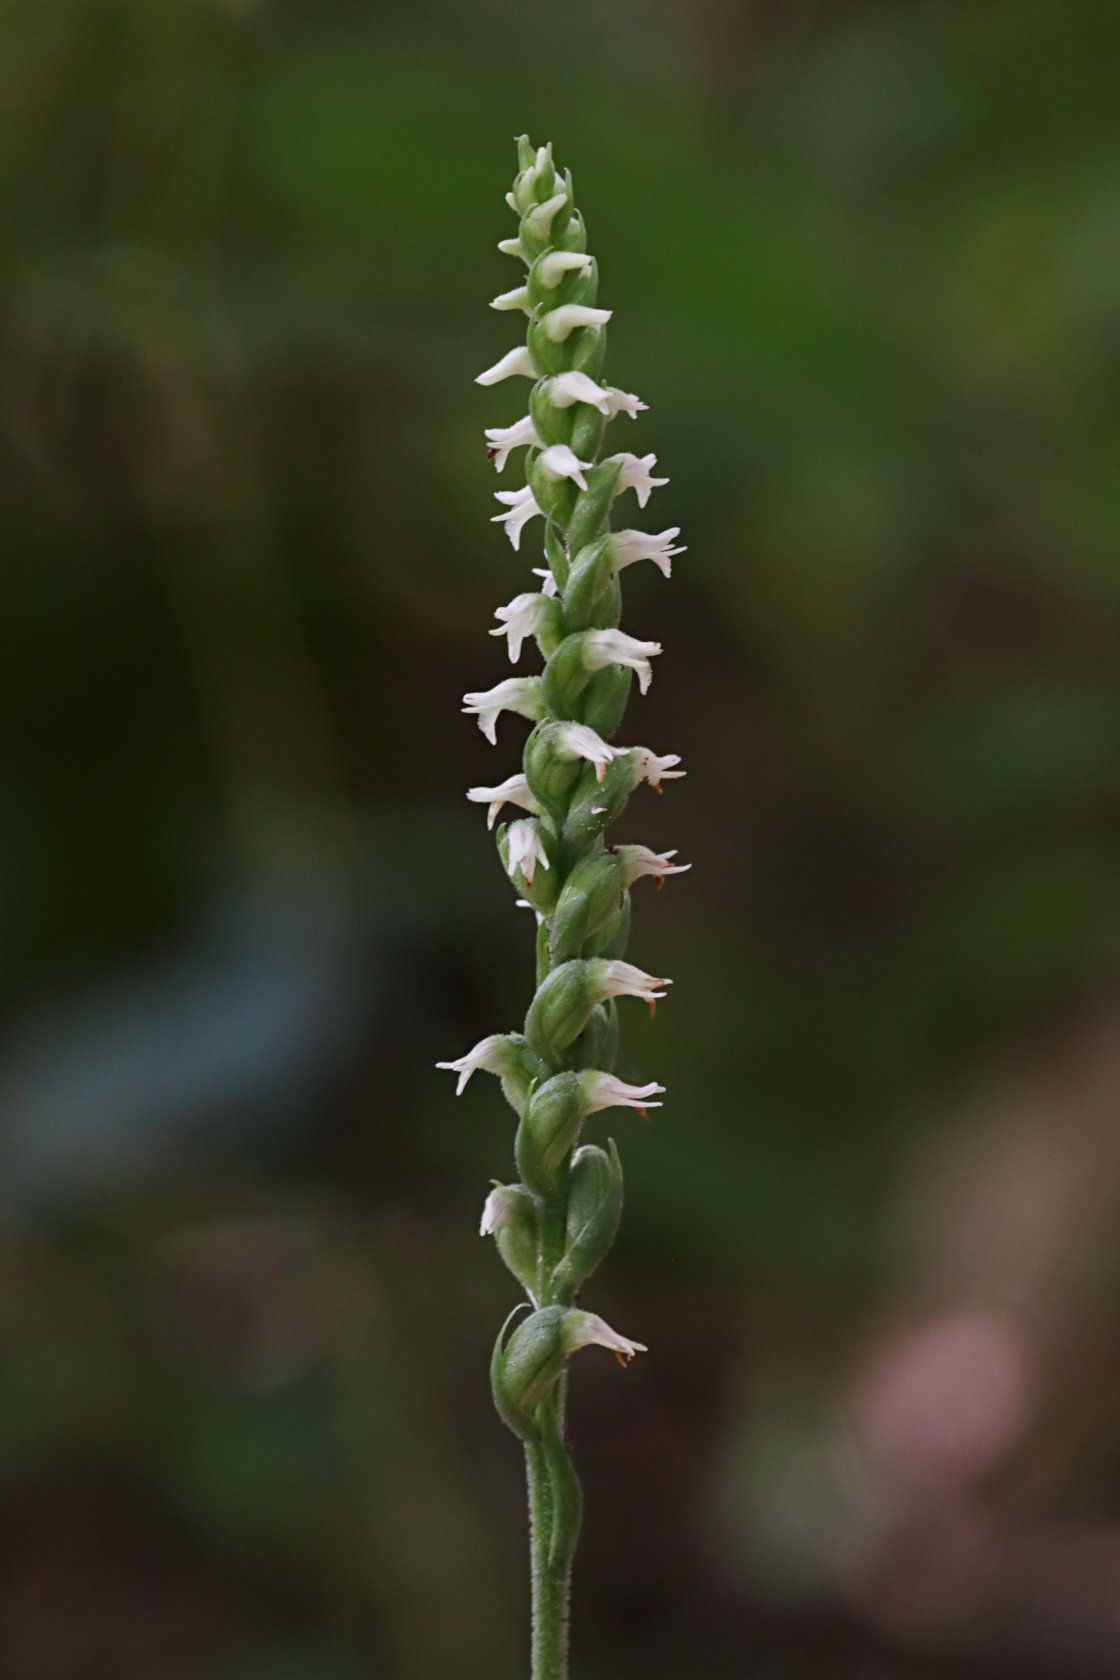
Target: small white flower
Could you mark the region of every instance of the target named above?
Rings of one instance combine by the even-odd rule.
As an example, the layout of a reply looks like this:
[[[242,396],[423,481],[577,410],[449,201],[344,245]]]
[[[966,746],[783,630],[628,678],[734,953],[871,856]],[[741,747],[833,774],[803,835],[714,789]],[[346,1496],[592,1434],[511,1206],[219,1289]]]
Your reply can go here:
[[[616,752],[619,756],[629,753],[635,755],[634,773],[636,786],[639,781],[644,780],[659,792],[662,779],[679,779],[688,773],[675,768],[680,762],[680,756],[675,754],[660,756],[643,747],[626,749],[617,747]]]
[[[487,1197],[482,1214],[480,1225],[480,1235],[490,1235],[515,1222],[517,1206],[516,1198],[512,1195],[508,1186],[496,1186]]]
[[[548,338],[556,344],[565,340],[573,330],[588,326],[605,324],[611,319],[612,311],[585,305],[567,304],[556,308],[545,317],[545,328]]]
[[[503,621],[498,627],[488,633],[493,636],[508,636],[510,662],[515,663],[519,660],[523,642],[528,636],[535,635],[542,626],[556,611],[544,594],[527,592],[518,595],[506,605],[497,609],[494,616]]]
[[[648,411],[648,405],[640,400],[636,395],[627,393],[616,387],[607,387],[609,405],[605,411],[608,419],[615,417],[619,413],[625,413],[631,418],[636,418],[639,411]]]
[[[691,868],[692,864],[676,865],[670,861],[677,855],[677,850],[673,849],[660,853],[642,845],[617,845],[614,850],[621,863],[624,886],[628,887],[639,878],[646,875],[653,876],[656,880],[657,889],[660,890],[667,875],[684,872]]]
[[[476,691],[465,694],[463,712],[478,715],[479,727],[491,744],[496,744],[496,725],[499,714],[504,710],[510,710],[535,721],[541,716],[540,681],[535,677],[510,677],[487,691]]]
[[[594,1071],[584,1075],[581,1084],[584,1105],[588,1114],[612,1107],[625,1106],[635,1108],[644,1114],[645,1108],[662,1106],[661,1102],[649,1101],[652,1097],[665,1092],[665,1088],[655,1081],[640,1087],[623,1081],[609,1073]]]
[[[527,285],[523,285],[498,295],[490,301],[490,307],[500,311],[521,309],[526,315],[531,315],[532,311]]]
[[[600,1345],[614,1352],[621,1363],[627,1364],[637,1352],[648,1351],[645,1345],[619,1335],[599,1315],[572,1309],[565,1319],[564,1339],[567,1350],[573,1352],[580,1348],[591,1345]]]
[[[488,804],[487,827],[491,829],[503,805],[507,802],[515,804],[533,814],[539,814],[539,805],[533,796],[523,773],[518,772],[510,776],[503,783],[491,788],[478,786],[468,789],[466,796],[469,801]]]
[[[666,996],[665,992],[655,988],[671,985],[671,980],[653,977],[634,965],[619,959],[596,959],[591,963],[593,985],[600,1001],[617,996],[631,996],[649,1001],[652,1016],[655,1000]]]
[[[538,269],[538,274],[541,284],[547,289],[551,289],[558,285],[566,272],[577,270],[586,270],[593,262],[592,256],[585,253],[559,251],[550,253],[543,258]]]
[[[522,258],[524,261],[525,255],[519,236],[498,241],[498,248],[501,253]]]
[[[672,546],[680,531],[678,526],[656,534],[645,533],[631,529],[626,529],[613,534],[610,540],[612,566],[616,572],[635,562],[648,559],[653,561],[668,579],[671,574],[671,559],[687,550],[682,546]]]
[[[561,728],[557,735],[557,750],[560,757],[565,758],[582,757],[595,765],[597,781],[601,783],[604,777],[606,766],[613,761],[616,751],[588,726],[571,722]]]
[[[530,416],[526,415],[508,427],[492,427],[484,429],[489,452],[494,461],[496,472],[502,472],[511,451],[521,446],[544,447]]]
[[[536,501],[530,486],[527,485],[516,491],[495,492],[495,498],[506,505],[508,512],[491,517],[491,522],[503,523],[508,537],[515,551],[519,549],[521,532],[527,522],[542,513]]]
[[[662,651],[660,643],[642,641],[616,629],[586,632],[584,663],[589,670],[599,669],[612,664],[626,665],[638,674],[640,692],[645,695],[653,678],[649,659]]]
[[[549,402],[556,408],[566,408],[578,401],[595,407],[605,416],[608,412],[610,401],[610,392],[582,372],[570,371],[556,375],[548,381],[547,394]]]
[[[551,867],[545,852],[537,823],[531,819],[519,819],[510,825],[508,832],[508,869],[511,877],[519,868],[527,884],[531,886],[538,861],[546,871]]]
[[[487,1071],[500,1076],[508,1064],[509,1046],[505,1035],[491,1035],[478,1043],[463,1056],[453,1061],[435,1063],[437,1068],[456,1072],[459,1076],[455,1095],[461,1095],[474,1071]]]
[[[511,376],[523,376],[534,380],[537,376],[527,346],[521,345],[510,351],[491,367],[475,378],[475,382],[484,386],[493,385]]]
[[[551,231],[552,220],[568,199],[566,188],[538,206],[526,218],[526,231],[534,238],[546,239]]]
[[[656,464],[657,456],[652,453],[640,458],[631,453],[623,453],[610,458],[619,462],[621,468],[616,488],[617,495],[632,487],[636,492],[640,507],[645,508],[652,490],[670,483],[668,478],[659,479],[652,477],[652,469]]]
[[[593,466],[593,462],[581,462],[568,445],[561,444],[545,449],[539,458],[539,464],[546,477],[554,482],[565,477],[572,479],[582,490],[587,490],[587,482],[584,473]]]
[[[505,201],[511,210],[517,211],[519,207],[513,191],[508,191],[505,195]]]

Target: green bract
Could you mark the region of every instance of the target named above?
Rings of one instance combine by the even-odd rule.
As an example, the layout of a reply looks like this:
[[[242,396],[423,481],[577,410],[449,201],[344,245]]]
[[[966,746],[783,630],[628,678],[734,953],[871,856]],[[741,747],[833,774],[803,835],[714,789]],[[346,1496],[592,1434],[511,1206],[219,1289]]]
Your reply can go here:
[[[513,664],[531,640],[544,662],[539,676],[509,678],[463,698],[492,743],[503,710],[531,720],[520,772],[467,796],[488,805],[491,824],[506,801],[522,810],[496,833],[503,867],[538,921],[537,986],[521,1034],[495,1034],[446,1067],[458,1072],[460,1090],[476,1069],[496,1073],[518,1118],[514,1153],[522,1183],[495,1186],[481,1222],[530,1298],[531,1314],[511,1330],[512,1313],[494,1345],[491,1376],[497,1410],[525,1443],[529,1471],[533,1575],[533,1680],[560,1680],[567,1674],[567,1592],[580,1518],[580,1490],[562,1438],[566,1364],[575,1349],[596,1342],[627,1360],[641,1348],[574,1304],[577,1291],[604,1258],[613,1240],[622,1208],[622,1171],[616,1145],[580,1144],[585,1122],[606,1107],[650,1107],[661,1085],[629,1085],[612,1074],[618,1035],[617,998],[631,996],[653,1004],[668,983],[623,960],[630,922],[630,889],[643,874],[661,881],[684,867],[644,846],[609,847],[604,836],[638,786],[681,775],[676,756],[612,745],[636,677],[644,695],[661,645],[637,640],[620,629],[622,569],[649,558],[669,577],[678,531],[611,530],[612,507],[631,490],[641,509],[663,480],[651,476],[657,459],[614,449],[610,425],[620,413],[633,418],[647,405],[601,380],[610,311],[598,305],[598,273],[568,173],[557,170],[549,146],[535,150],[524,136],[518,141],[519,171],[506,201],[519,218],[518,234],[499,247],[525,264],[524,281],[493,299],[493,308],[527,318],[526,343],[506,352],[477,382],[485,386],[531,380],[521,418],[486,430],[489,452],[499,474],[523,450],[524,485],[498,491],[499,521],[517,552],[527,529],[539,536],[543,565],[520,573],[512,600],[495,612]]]

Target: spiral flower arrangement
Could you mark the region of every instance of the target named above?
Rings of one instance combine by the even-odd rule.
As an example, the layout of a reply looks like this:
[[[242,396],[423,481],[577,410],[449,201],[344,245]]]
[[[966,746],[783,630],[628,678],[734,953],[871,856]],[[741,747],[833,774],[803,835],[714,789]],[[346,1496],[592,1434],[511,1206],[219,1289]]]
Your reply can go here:
[[[620,996],[644,999],[652,1011],[669,983],[626,961],[632,887],[643,875],[663,879],[690,867],[642,845],[608,845],[605,835],[637,787],[682,776],[677,755],[613,745],[635,676],[644,695],[660,644],[636,639],[620,629],[622,570],[647,559],[669,577],[679,528],[654,533],[610,528],[614,502],[632,489],[642,509],[665,479],[653,478],[656,456],[603,452],[607,426],[621,413],[633,418],[648,405],[601,380],[610,311],[597,306],[598,274],[568,172],[559,173],[549,145],[535,150],[524,135],[518,141],[519,171],[507,199],[520,227],[499,249],[526,265],[525,282],[494,299],[492,307],[528,317],[527,340],[478,377],[484,387],[521,376],[532,381],[527,414],[512,425],[486,429],[489,452],[500,474],[515,450],[525,449],[526,484],[498,494],[501,522],[515,551],[530,521],[543,520],[541,587],[520,593],[495,613],[514,664],[531,638],[545,663],[540,675],[515,676],[463,700],[492,744],[503,711],[532,720],[520,770],[493,787],[472,787],[466,797],[487,806],[490,828],[506,804],[527,813],[497,828],[498,851],[510,880],[537,920],[537,987],[521,1031],[491,1035],[445,1067],[457,1073],[460,1093],[476,1069],[494,1073],[518,1119],[514,1150],[519,1182],[494,1185],[480,1222],[529,1298],[510,1314],[496,1341],[490,1369],[495,1405],[525,1447],[529,1489],[533,1605],[532,1680],[564,1680],[567,1670],[569,1581],[581,1517],[581,1489],[564,1442],[566,1364],[573,1351],[594,1343],[613,1350],[624,1363],[643,1348],[576,1304],[578,1292],[608,1253],[620,1221],[624,1181],[617,1147],[580,1141],[585,1121],[601,1109],[658,1106],[661,1084],[632,1085],[614,1076]]]

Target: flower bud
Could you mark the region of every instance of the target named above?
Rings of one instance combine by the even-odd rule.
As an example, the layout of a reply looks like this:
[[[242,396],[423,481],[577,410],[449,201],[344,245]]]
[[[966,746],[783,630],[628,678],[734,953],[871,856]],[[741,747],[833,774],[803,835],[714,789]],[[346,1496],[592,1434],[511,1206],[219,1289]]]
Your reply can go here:
[[[614,1353],[625,1364],[639,1351],[646,1351],[644,1345],[618,1334],[599,1315],[554,1304],[532,1313],[516,1329],[503,1346],[503,1338],[513,1315],[508,1319],[496,1342],[491,1364],[491,1378],[496,1406],[507,1425],[524,1439],[540,1439],[534,1413],[558,1381],[568,1357],[583,1346],[602,1345]]]
[[[602,955],[598,942],[616,932],[624,904],[622,872],[618,859],[611,853],[600,853],[579,862],[569,875],[558,898],[551,924],[552,953],[554,962],[563,962],[574,958]],[[594,949],[587,949],[589,941],[597,941]]]
[[[498,828],[496,839],[503,865],[511,880],[533,909],[544,915],[550,914],[559,890],[556,870],[552,869],[539,822],[534,818],[526,818]]]
[[[613,1243],[619,1224],[623,1202],[623,1175],[616,1145],[611,1139],[606,1151],[594,1145],[582,1145],[573,1156],[568,1182],[565,1253],[552,1275],[552,1290],[561,1300],[570,1300],[601,1263]]]
[[[553,1068],[564,1051],[581,1033],[600,997],[593,988],[590,976],[591,964],[583,961],[569,961],[560,965],[544,978],[530,1005],[525,1022],[525,1035],[531,1049]]]
[[[583,1089],[583,1074],[567,1071],[554,1076],[532,1091],[515,1139],[515,1156],[519,1173],[530,1188],[545,1198],[554,1195],[558,1187],[557,1173],[576,1141],[585,1116],[589,1112]]]
[[[480,1228],[481,1235],[494,1235],[500,1255],[510,1271],[535,1300],[539,1285],[540,1239],[539,1206],[531,1191],[523,1184],[495,1185],[485,1203]]]

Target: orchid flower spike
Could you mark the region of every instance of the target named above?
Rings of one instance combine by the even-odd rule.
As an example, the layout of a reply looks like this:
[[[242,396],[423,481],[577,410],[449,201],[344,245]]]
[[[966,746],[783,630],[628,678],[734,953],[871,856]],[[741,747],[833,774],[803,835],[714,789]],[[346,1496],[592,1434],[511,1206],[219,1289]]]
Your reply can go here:
[[[520,1033],[493,1034],[442,1067],[457,1074],[459,1093],[478,1069],[494,1073],[516,1117],[512,1147],[520,1182],[492,1182],[479,1225],[528,1299],[529,1314],[508,1319],[494,1346],[490,1378],[499,1415],[525,1444],[533,1512],[534,1680],[568,1680],[566,1588],[579,1523],[579,1489],[564,1443],[564,1369],[582,1346],[605,1346],[625,1363],[644,1348],[574,1302],[612,1246],[622,1209],[624,1177],[616,1144],[581,1141],[582,1128],[600,1110],[660,1108],[664,1085],[630,1083],[598,1065],[612,1057],[618,1024],[612,1000],[633,996],[653,1008],[671,983],[625,959],[633,885],[647,874],[657,883],[690,867],[646,845],[612,845],[608,831],[643,781],[655,789],[684,774],[678,755],[613,744],[633,678],[645,695],[661,645],[621,629],[623,573],[648,559],[668,578],[682,549],[677,525],[654,532],[612,528],[612,507],[630,489],[642,508],[668,478],[653,476],[658,457],[614,450],[604,438],[621,415],[635,419],[648,405],[600,376],[612,310],[599,302],[599,276],[569,172],[559,169],[550,148],[519,139],[517,172],[506,200],[518,223],[499,248],[522,265],[518,283],[491,300],[506,331],[517,325],[525,337],[476,378],[482,388],[520,377],[532,382],[525,413],[511,424],[485,427],[487,450],[499,474],[513,461],[526,482],[497,494],[499,523],[516,553],[528,524],[540,515],[543,555],[531,571],[540,588],[512,586],[489,634],[506,639],[511,663],[535,643],[545,665],[541,675],[515,676],[463,697],[463,709],[494,744],[499,716],[509,710],[533,722],[520,766],[494,785],[469,787],[467,799],[486,807],[489,829],[508,803],[519,812],[495,837],[515,898],[536,917],[536,987]]]

